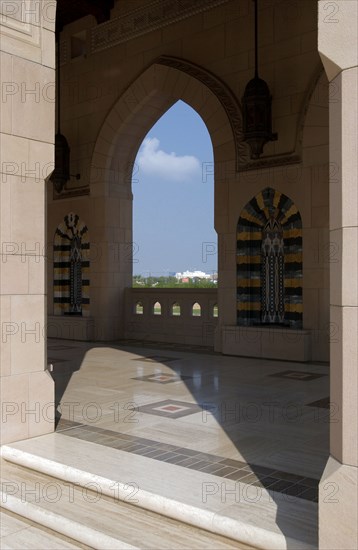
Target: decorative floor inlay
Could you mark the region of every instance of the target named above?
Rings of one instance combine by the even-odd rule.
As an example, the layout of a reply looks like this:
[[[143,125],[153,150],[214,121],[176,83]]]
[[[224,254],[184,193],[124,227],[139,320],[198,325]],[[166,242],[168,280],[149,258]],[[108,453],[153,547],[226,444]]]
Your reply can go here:
[[[146,362],[155,363],[165,363],[175,361],[179,359],[179,358],[174,357],[160,356],[154,356],[156,355],[142,358],[136,358],[132,360],[135,361]]]
[[[330,398],[328,397],[326,397],[308,404],[307,405],[307,406],[314,407],[329,409],[330,407]]]
[[[56,431],[60,432],[61,431],[67,430],[76,427],[83,426],[83,424],[63,418],[56,413],[55,420]]]
[[[297,371],[287,370],[288,371],[284,371],[277,373],[269,375],[267,376],[273,377],[298,380],[304,381],[308,381],[316,379],[327,375],[325,374],[320,374],[308,372]]]
[[[167,418],[171,418],[175,419],[190,415],[202,411],[202,409],[199,405],[191,403],[169,399],[137,407],[136,411],[154,415],[162,416]]]
[[[135,377],[131,379],[140,381],[157,383],[162,384],[166,384],[173,383],[181,381],[188,379],[192,379],[192,376],[182,376],[175,374],[159,373],[150,374],[150,375]]]
[[[198,471],[205,472],[224,479],[264,488],[270,492],[279,493],[312,501],[318,503],[318,486],[319,480],[252,464],[190,449],[176,446],[136,436],[104,429],[96,426],[80,424],[60,419],[57,430],[65,435],[138,455]]]
[[[55,345],[51,344],[48,344],[48,349],[52,351],[62,351],[64,349],[77,349],[73,346],[63,346],[59,344]]]

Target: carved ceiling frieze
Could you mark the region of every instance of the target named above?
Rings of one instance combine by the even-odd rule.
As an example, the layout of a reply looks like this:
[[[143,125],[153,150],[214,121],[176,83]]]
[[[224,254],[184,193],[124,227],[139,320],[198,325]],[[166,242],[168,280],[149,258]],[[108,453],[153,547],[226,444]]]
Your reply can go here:
[[[114,46],[140,36],[151,31],[162,28],[171,24],[228,2],[228,0],[155,0],[143,7],[138,8],[118,17],[91,29],[91,53],[95,53]]]

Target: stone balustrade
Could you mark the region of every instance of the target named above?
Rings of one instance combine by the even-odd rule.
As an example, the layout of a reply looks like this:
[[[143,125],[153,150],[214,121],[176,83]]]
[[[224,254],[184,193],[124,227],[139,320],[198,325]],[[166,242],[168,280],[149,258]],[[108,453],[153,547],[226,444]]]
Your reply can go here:
[[[178,289],[166,288],[130,288],[126,290],[125,307],[125,338],[197,345],[214,346],[214,336],[218,321],[217,289],[182,288]]]

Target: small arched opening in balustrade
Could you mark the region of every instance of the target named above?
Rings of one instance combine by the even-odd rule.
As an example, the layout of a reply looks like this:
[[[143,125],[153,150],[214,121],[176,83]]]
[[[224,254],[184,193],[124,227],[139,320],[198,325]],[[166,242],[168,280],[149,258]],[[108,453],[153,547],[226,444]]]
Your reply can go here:
[[[181,307],[179,303],[177,302],[176,302],[172,304],[171,309],[171,315],[174,316],[181,316]]]
[[[152,311],[153,315],[161,315],[162,313],[162,307],[160,302],[158,301],[153,304],[153,308]]]

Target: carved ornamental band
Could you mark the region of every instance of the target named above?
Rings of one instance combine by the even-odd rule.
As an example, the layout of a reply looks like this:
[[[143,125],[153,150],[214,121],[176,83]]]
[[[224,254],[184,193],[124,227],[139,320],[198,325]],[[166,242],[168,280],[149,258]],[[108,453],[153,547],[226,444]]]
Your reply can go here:
[[[91,53],[98,52],[140,36],[144,34],[182,20],[217,6],[227,3],[228,0],[155,0],[147,5],[131,11],[124,15],[107,22],[99,25],[91,30]]]

